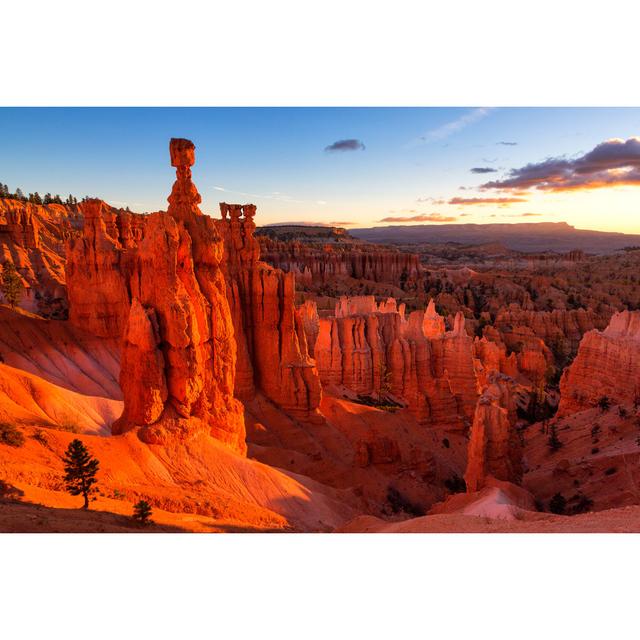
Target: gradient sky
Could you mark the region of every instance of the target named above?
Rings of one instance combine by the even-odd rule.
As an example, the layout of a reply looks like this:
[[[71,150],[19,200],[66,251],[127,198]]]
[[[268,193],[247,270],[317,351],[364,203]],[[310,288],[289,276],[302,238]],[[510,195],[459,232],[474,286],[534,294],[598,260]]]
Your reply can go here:
[[[217,202],[254,202],[258,207],[257,224],[296,222],[350,223],[362,227],[389,223],[380,221],[390,218],[483,223],[565,221],[579,228],[640,232],[640,154],[640,140],[621,143],[640,135],[640,109],[620,108],[60,108],[0,108],[0,181],[28,192],[98,196],[116,206],[128,206],[135,211],[164,210],[175,174],[169,163],[168,142],[171,137],[187,137],[197,145],[193,178],[203,198],[202,211],[218,215]],[[541,175],[548,166],[563,172],[546,178],[545,187],[529,181],[525,187],[478,188],[487,182]],[[588,153],[611,138],[620,141],[600,148],[606,159],[606,187],[599,172],[594,179]],[[499,200],[481,204],[456,204],[453,198]],[[570,184],[571,190],[557,190],[556,184]],[[500,203],[505,198],[521,202]]]

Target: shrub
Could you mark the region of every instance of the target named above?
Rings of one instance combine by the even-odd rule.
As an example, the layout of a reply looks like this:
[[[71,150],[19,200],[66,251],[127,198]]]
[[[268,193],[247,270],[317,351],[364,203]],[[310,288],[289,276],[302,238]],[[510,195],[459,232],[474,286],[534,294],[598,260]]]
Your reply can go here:
[[[619,406],[618,409],[618,413],[619,417],[623,419],[627,417],[628,413],[626,408],[622,406]]]
[[[571,499],[576,500],[576,504],[572,507],[571,512],[573,514],[577,514],[584,513],[590,511],[593,505],[593,500],[592,500],[583,494],[578,494]]]
[[[609,410],[611,405],[611,401],[608,396],[604,395],[598,399],[597,404],[597,405],[603,413]]]
[[[45,433],[42,429],[37,429],[31,437],[38,442],[44,446],[48,446],[48,441],[47,437]]]
[[[396,489],[395,487],[389,485],[387,493],[387,499],[394,513],[404,512],[411,515],[417,516],[421,516],[425,513],[423,508],[413,503]]]
[[[134,505],[134,511],[132,516],[133,520],[142,526],[148,526],[151,522],[152,508],[146,500],[141,500]]]
[[[452,493],[461,493],[466,491],[466,484],[465,480],[456,474],[455,474],[444,481],[445,487]]]
[[[16,426],[6,423],[0,423],[0,442],[6,445],[16,447],[23,447],[25,440],[24,434]]]
[[[24,494],[24,492],[16,487],[0,479],[0,500],[10,502],[14,501],[18,501]]]
[[[562,494],[556,493],[552,498],[549,504],[549,509],[552,513],[556,514],[561,515],[565,513],[566,505],[566,500]]]

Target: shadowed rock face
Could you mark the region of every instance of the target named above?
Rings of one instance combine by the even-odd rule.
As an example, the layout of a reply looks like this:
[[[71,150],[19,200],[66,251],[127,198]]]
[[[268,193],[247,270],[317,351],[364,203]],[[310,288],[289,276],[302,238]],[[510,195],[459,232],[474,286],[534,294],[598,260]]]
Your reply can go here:
[[[577,355],[570,367],[563,374],[560,384],[561,397],[559,409],[559,415],[565,415],[596,406],[600,398],[607,396],[612,404],[634,402],[640,395],[640,311],[624,311],[614,315],[604,331],[592,330],[585,334],[580,344]]]

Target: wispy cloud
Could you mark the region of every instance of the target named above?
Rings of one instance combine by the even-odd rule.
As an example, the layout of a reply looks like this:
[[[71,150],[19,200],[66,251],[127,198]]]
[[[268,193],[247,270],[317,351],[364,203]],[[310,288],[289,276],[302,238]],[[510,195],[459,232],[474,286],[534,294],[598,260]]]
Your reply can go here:
[[[321,227],[344,227],[356,225],[358,223],[351,221],[328,221],[330,222],[322,221],[288,221],[286,222],[273,223],[263,226],[268,227],[300,226]]]
[[[409,217],[401,216],[393,216],[385,217],[377,222],[398,223],[407,223],[418,222],[435,223],[454,222],[458,219],[454,216],[444,216],[438,213],[434,213],[430,214],[421,214]]]
[[[445,203],[445,199],[441,198],[427,197],[420,197],[418,198],[417,198],[416,202],[421,203],[430,203],[436,205],[446,204]]]
[[[467,127],[483,119],[489,115],[492,109],[490,108],[475,108],[455,119],[429,131],[418,138],[417,143],[426,143],[443,140],[454,134],[458,133]]]
[[[365,146],[363,142],[357,139],[342,139],[344,140],[339,140],[324,148],[324,152],[343,152],[365,150]]]
[[[518,144],[517,142],[513,141],[500,141],[496,143],[497,145],[508,146],[517,146]]]
[[[526,202],[526,199],[514,197],[500,197],[478,198],[480,197],[466,198],[454,197],[447,202],[451,205],[484,205],[489,204],[502,206],[517,203]]]
[[[292,203],[307,204],[313,204],[322,206],[326,204],[326,201],[318,200],[311,201],[292,198],[286,194],[276,191],[266,194],[259,194],[233,190],[220,186],[213,186],[213,189],[220,192],[243,196],[248,198],[273,200]]]

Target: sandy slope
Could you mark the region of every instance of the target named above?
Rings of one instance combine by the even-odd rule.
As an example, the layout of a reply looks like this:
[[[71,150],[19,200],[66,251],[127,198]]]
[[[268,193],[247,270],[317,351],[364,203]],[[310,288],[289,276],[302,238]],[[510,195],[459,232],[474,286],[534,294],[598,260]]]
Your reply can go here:
[[[134,431],[125,435],[107,438],[82,434],[81,439],[100,462],[99,486],[104,498],[122,499],[131,504],[142,498],[147,499],[154,507],[175,513],[198,514],[251,526],[283,529],[292,527],[298,530],[330,530],[354,516],[355,512],[344,503],[336,492],[307,478],[284,472],[235,454],[212,438],[202,435],[186,443],[165,447],[141,443]],[[23,447],[16,448],[0,444],[0,479],[24,492],[24,500],[38,502],[50,507],[69,507],[69,496],[65,493],[62,481],[63,470],[61,458],[68,444],[76,435],[61,431],[26,427],[22,429],[27,437]],[[74,504],[82,504],[77,497]]]
[[[336,531],[346,533],[640,533],[640,506],[633,506],[573,516],[560,516],[544,513],[530,513],[517,520],[494,519],[460,514],[445,514],[428,516],[390,523],[372,516],[361,516]]]

